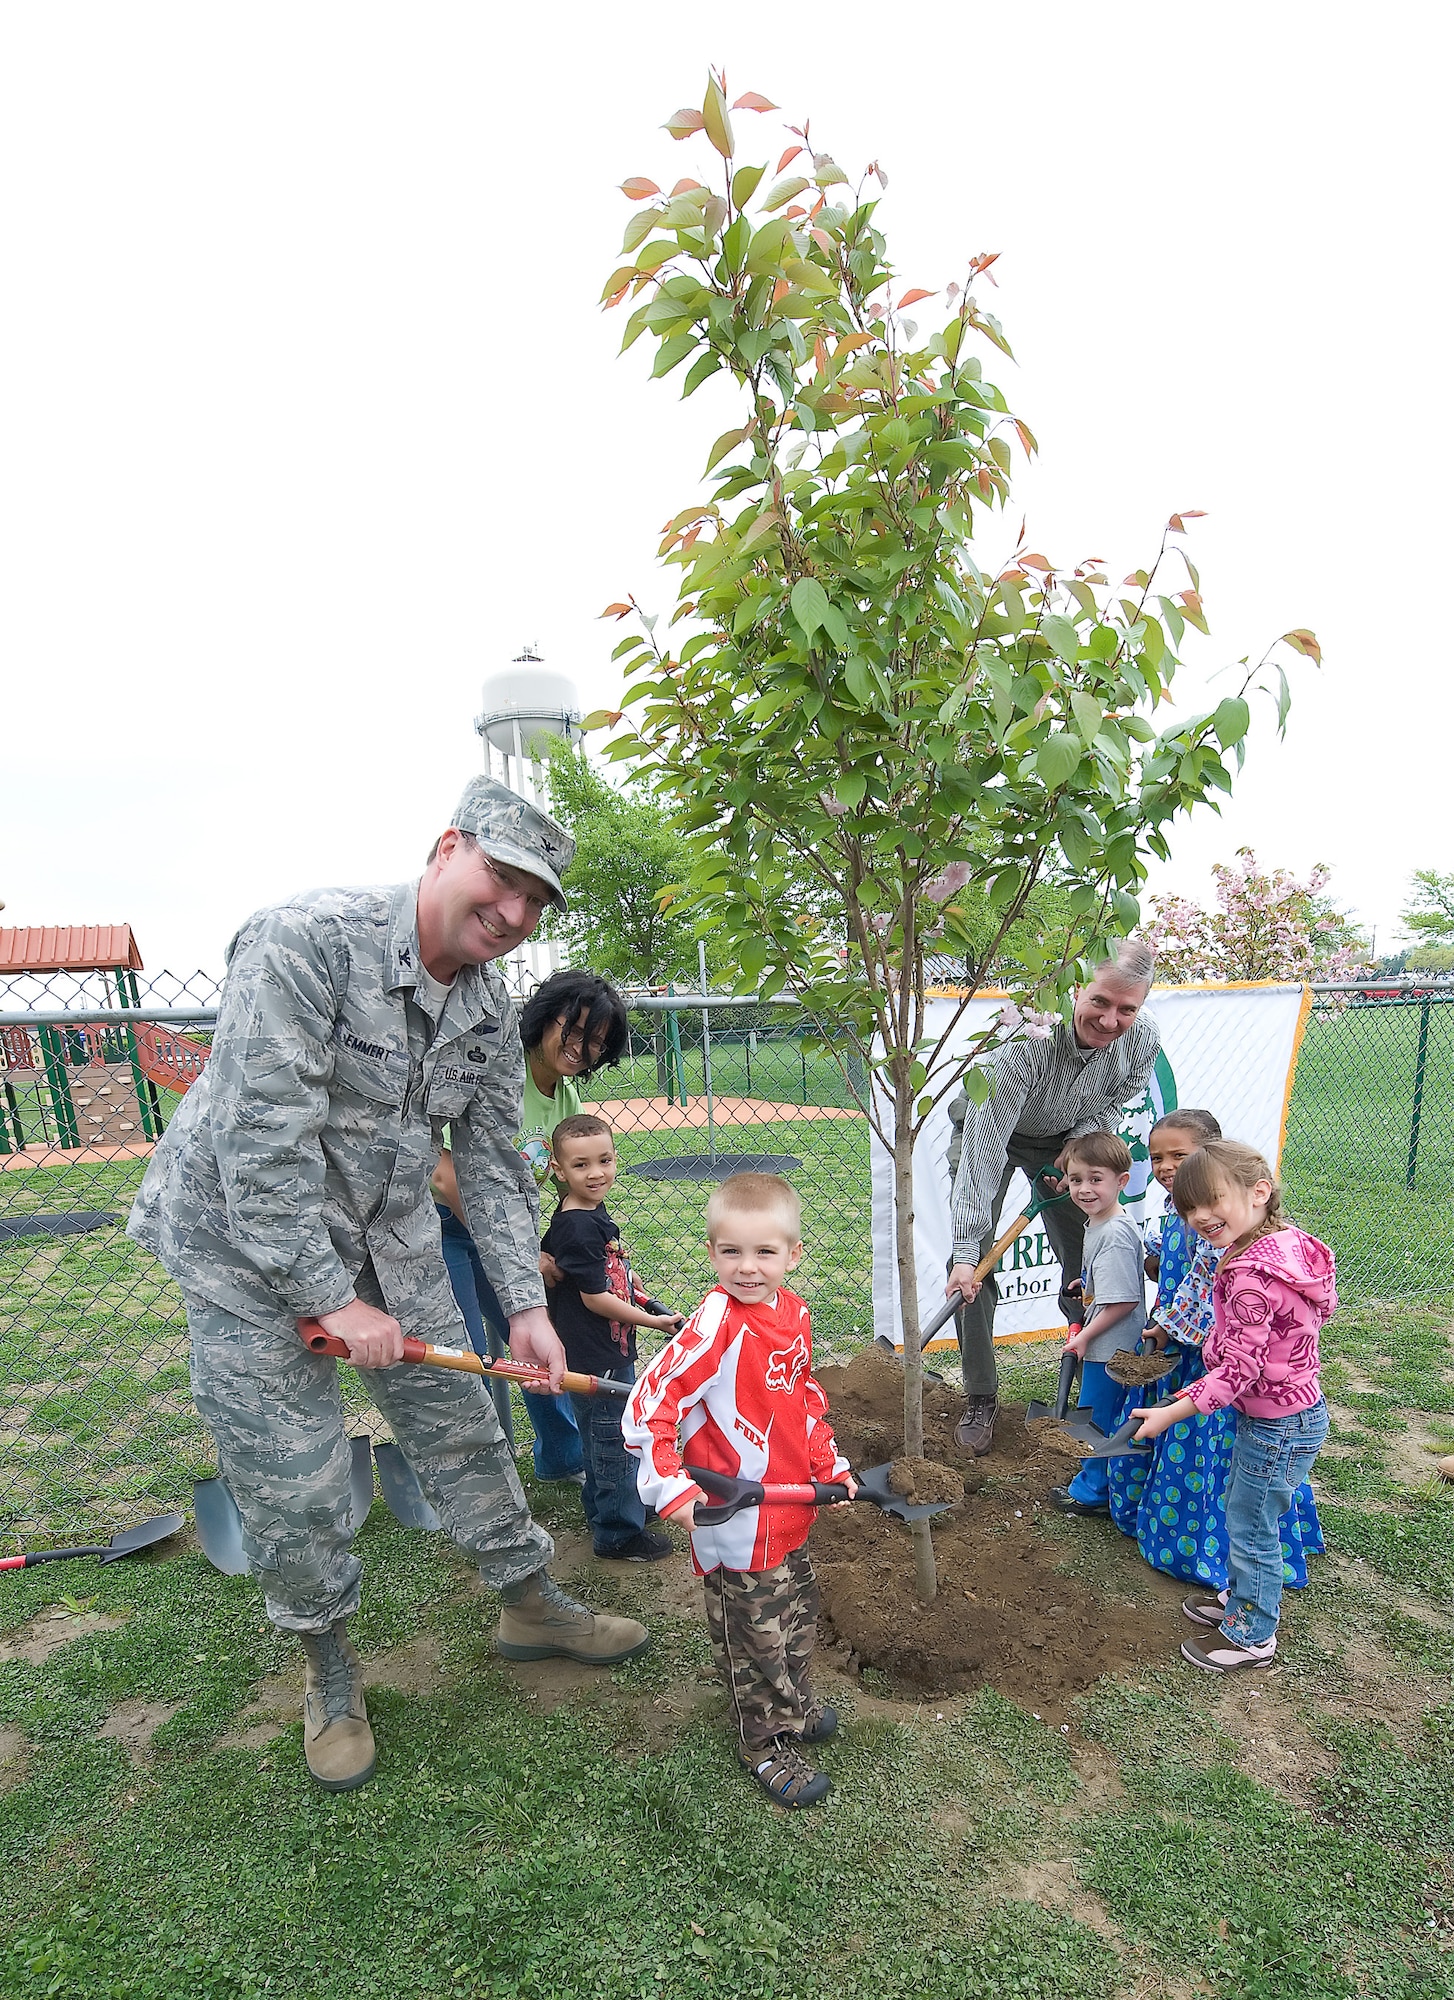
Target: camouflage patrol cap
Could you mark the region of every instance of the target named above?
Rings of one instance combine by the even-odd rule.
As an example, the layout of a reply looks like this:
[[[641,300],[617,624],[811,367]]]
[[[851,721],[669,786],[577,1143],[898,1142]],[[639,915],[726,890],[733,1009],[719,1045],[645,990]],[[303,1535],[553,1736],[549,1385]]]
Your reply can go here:
[[[551,892],[551,902],[563,912],[569,907],[559,879],[572,862],[575,844],[571,836],[550,816],[497,780],[481,776],[470,780],[450,825],[472,836],[486,855],[504,865],[522,870],[544,882]]]

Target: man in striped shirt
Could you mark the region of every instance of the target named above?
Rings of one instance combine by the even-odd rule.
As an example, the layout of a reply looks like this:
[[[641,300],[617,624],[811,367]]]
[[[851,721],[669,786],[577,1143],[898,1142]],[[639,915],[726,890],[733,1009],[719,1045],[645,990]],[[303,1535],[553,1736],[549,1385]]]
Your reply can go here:
[[[956,1429],[956,1442],[978,1457],[990,1450],[998,1408],[998,1374],[993,1348],[993,1321],[999,1291],[994,1276],[977,1285],[972,1271],[994,1242],[994,1222],[1017,1167],[1027,1174],[1058,1156],[1069,1139],[1095,1129],[1115,1129],[1125,1108],[1143,1097],[1161,1045],[1155,1021],[1141,1012],[1152,982],[1155,960],[1146,946],[1129,941],[1076,994],[1071,1027],[1060,1022],[1047,1040],[1015,1040],[998,1052],[987,1065],[994,1084],[986,1102],[976,1105],[962,1091],[950,1109],[956,1132],[951,1142],[953,1261],[945,1290],[962,1290],[967,1304],[956,1317],[967,1408]],[[1068,1321],[1079,1318],[1079,1298],[1067,1288],[1079,1282],[1085,1220],[1071,1202],[1045,1209],[1042,1222],[1061,1266],[1060,1309]]]

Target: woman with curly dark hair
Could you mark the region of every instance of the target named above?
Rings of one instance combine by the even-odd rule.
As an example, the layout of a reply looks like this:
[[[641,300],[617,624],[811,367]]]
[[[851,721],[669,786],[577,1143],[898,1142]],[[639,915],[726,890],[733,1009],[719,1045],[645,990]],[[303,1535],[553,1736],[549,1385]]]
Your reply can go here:
[[[515,1143],[543,1190],[549,1179],[550,1136],[557,1123],[582,1109],[578,1086],[603,1066],[618,1064],[629,1043],[625,1003],[611,982],[583,968],[567,968],[553,974],[524,1001],[519,1023],[526,1059],[522,1123]],[[450,1151],[444,1150],[432,1184],[440,1217],[443,1253],[456,1298],[477,1353],[505,1356],[506,1320],[464,1222]],[[569,1396],[525,1393],[525,1405],[534,1433],[534,1468],[541,1481],[584,1481],[582,1446]],[[490,1384],[507,1438],[513,1435],[508,1386],[503,1380]],[[555,1275],[551,1262],[542,1255],[542,1273],[549,1284]]]

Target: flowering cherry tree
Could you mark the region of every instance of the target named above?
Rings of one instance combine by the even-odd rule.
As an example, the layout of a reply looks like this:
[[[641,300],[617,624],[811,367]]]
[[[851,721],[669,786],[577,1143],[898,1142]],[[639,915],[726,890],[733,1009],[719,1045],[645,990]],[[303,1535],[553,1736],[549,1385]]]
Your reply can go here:
[[[658,555],[677,572],[677,604],[666,628],[631,595],[606,610],[633,627],[616,651],[629,681],[620,712],[596,714],[586,726],[625,726],[610,749],[645,775],[694,844],[696,861],[679,894],[740,967],[740,990],[796,995],[842,1060],[862,1059],[875,1073],[866,1115],[894,1162],[897,1272],[904,1328],[906,1452],[924,1449],[914,1239],[913,1142],[975,1054],[1006,1033],[1048,1033],[1082,970],[1141,920],[1137,893],[1176,816],[1231,788],[1251,721],[1247,695],[1265,683],[1285,718],[1287,683],[1275,664],[1247,665],[1213,711],[1174,716],[1171,692],[1185,628],[1206,629],[1198,577],[1181,543],[1193,510],[1170,516],[1154,560],[1116,585],[1097,558],[1061,565],[1000,526],[1015,453],[1032,454],[1037,442],[982,365],[1009,344],[981,297],[997,252],[970,257],[943,288],[900,289],[875,215],[886,176],[873,162],[855,184],[804,125],[789,127],[777,166],[738,161],[733,115],[776,109],[753,91],[730,102],[722,74],[711,74],[702,106],[676,112],[665,129],[701,152],[700,177],[626,180],[632,211],[603,303],[633,302],[622,343],[654,342],[653,378],[683,370],[683,397],[716,375],[737,392],[736,422],[707,451],[708,491],[668,520]],[[1013,1006],[953,1061],[948,1054],[964,1013],[930,1031],[925,974],[930,953],[956,954],[971,993],[993,964],[1012,990]],[[1025,924],[1038,886],[1061,883],[1062,923]],[[932,1543],[923,1523],[914,1539],[920,1595],[935,1594]],[[989,534],[1013,553],[986,569],[974,537]],[[1283,636],[1293,650],[1317,658],[1317,640],[1302,628]],[[934,326],[903,316],[921,301]]]
[[[1235,865],[1218,863],[1213,868],[1217,908],[1208,911],[1187,897],[1164,895],[1151,898],[1152,917],[1142,934],[1156,952],[1158,976],[1167,982],[1337,979],[1364,969],[1369,945],[1352,923],[1323,895],[1331,872],[1321,863],[1301,882],[1284,868],[1261,869],[1251,848],[1241,848]]]

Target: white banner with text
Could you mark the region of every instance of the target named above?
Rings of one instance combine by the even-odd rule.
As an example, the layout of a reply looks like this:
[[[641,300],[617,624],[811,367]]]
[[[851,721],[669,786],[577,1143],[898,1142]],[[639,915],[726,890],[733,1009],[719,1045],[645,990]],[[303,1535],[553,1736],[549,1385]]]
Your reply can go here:
[[[1300,984],[1155,987],[1146,1006],[1161,1031],[1162,1049],[1149,1087],[1138,1103],[1126,1107],[1119,1129],[1132,1150],[1133,1170],[1124,1205],[1138,1225],[1162,1212],[1162,1192],[1150,1179],[1147,1137],[1154,1121],[1176,1106],[1195,1106],[1214,1112],[1227,1136],[1254,1146],[1276,1164],[1279,1157],[1296,1059],[1312,994]],[[921,1323],[941,1304],[951,1249],[948,1096],[931,1114],[915,1148],[915,1243]],[[1060,1274],[1048,1239],[1038,1218],[1004,1254],[997,1269],[996,1340],[1022,1341],[1059,1335],[1065,1328],[1058,1306]],[[871,1136],[874,1336],[901,1344],[891,1155]],[[999,998],[980,998],[968,1003],[943,1056],[946,1068],[1004,1004]],[[1028,1183],[1017,1173],[995,1225],[1001,1230],[1026,1204]],[[928,1003],[929,1035],[941,1034],[961,1003],[944,998]],[[951,1327],[934,1348],[954,1346]]]

